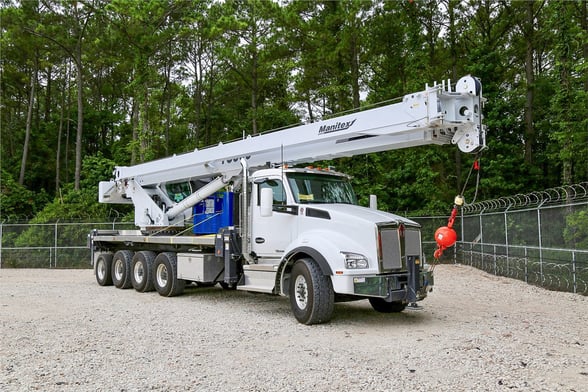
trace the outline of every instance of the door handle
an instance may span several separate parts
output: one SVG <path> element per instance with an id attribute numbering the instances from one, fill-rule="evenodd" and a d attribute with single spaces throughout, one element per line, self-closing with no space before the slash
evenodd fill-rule
<path id="1" fill-rule="evenodd" d="M 260 237 L 256 237 L 255 239 L 255 243 L 258 244 L 263 244 L 265 242 L 265 238 Z"/>

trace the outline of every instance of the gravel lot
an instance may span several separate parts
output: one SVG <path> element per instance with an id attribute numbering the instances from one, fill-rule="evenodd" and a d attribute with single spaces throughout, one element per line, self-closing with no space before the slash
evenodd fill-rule
<path id="1" fill-rule="evenodd" d="M 145 293 L 98 286 L 91 270 L 26 270 L 0 269 L 0 391 L 220 391 L 389 391 L 393 390 L 444 391 L 524 390 L 531 391 L 586 391 L 588 383 L 588 296 L 546 291 L 515 280 L 493 276 L 469 267 L 457 265 L 441 265 L 436 268 L 436 287 L 419 310 L 387 315 L 374 312 L 367 301 L 337 304 L 333 320 L 325 325 L 305 326 L 298 323 L 291 314 L 287 298 L 212 288 L 189 288 L 182 297 L 164 298 L 155 293 Z"/>

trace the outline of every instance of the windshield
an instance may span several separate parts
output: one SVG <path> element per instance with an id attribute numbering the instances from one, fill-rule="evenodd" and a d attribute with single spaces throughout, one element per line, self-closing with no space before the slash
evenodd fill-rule
<path id="1" fill-rule="evenodd" d="M 334 203 L 357 204 L 357 200 L 354 192 L 350 184 L 345 177 L 310 173 L 300 173 L 288 173 L 287 176 L 289 184 L 296 202 L 301 204 L 320 203 Z"/>

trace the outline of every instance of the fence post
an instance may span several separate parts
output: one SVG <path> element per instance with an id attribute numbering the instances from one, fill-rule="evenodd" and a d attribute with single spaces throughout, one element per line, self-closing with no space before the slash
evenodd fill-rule
<path id="1" fill-rule="evenodd" d="M 543 260 L 542 243 L 541 222 L 541 208 L 543 203 L 541 203 L 541 204 L 537 206 L 537 218 L 538 226 L 537 224 L 538 232 L 538 237 L 539 253 L 540 275 L 540 285 L 542 286 L 544 282 L 543 269 Z"/>
<path id="2" fill-rule="evenodd" d="M 54 261 L 53 259 L 54 264 L 53 267 L 56 268 L 57 262 L 57 255 L 58 235 L 58 220 L 54 225 Z"/>
<path id="3" fill-rule="evenodd" d="M 504 219 L 505 239 L 505 246 L 506 266 L 506 272 L 505 276 L 509 276 L 509 247 L 508 226 L 508 211 L 512 204 L 510 204 L 506 209 L 504 212 Z"/>
<path id="4" fill-rule="evenodd" d="M 461 236 L 461 248 L 462 260 L 465 265 L 465 259 L 464 255 L 465 251 L 465 247 L 464 226 L 464 215 L 463 208 L 461 208 L 460 210 L 461 228 L 460 226 Z M 457 264 L 457 249 L 455 249 L 454 258 L 454 264 Z"/>
<path id="5" fill-rule="evenodd" d="M 3 227 L 4 221 L 0 222 L 0 270 L 2 267 L 2 245 L 3 231 Z"/>
<path id="6" fill-rule="evenodd" d="M 497 260 L 496 249 L 496 245 L 493 245 L 493 252 L 494 270 L 494 274 L 496 277 L 497 273 Z M 508 274 L 508 271 L 507 272 Z"/>
<path id="7" fill-rule="evenodd" d="M 474 246 L 473 242 L 470 242 L 470 266 L 473 266 L 473 244 Z"/>
<path id="8" fill-rule="evenodd" d="M 483 220 L 482 216 L 486 208 L 482 208 L 479 215 L 479 247 L 480 251 L 479 254 L 480 260 L 480 264 L 483 268 L 484 264 L 485 254 L 484 245 L 483 224 Z"/>
<path id="9" fill-rule="evenodd" d="M 577 293 L 577 289 L 576 270 L 576 252 L 574 251 L 572 251 L 572 271 L 573 289 L 573 293 Z"/>
<path id="10" fill-rule="evenodd" d="M 528 249 L 525 245 L 524 251 L 525 275 L 525 283 L 528 283 Z"/>
<path id="11" fill-rule="evenodd" d="M 456 242 L 455 246 L 453 248 L 453 258 L 454 264 L 457 264 L 457 247 L 459 246 L 457 242 Z"/>

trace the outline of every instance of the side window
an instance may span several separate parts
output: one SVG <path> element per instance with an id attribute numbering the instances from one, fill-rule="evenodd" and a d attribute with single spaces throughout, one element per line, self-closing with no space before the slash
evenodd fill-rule
<path id="1" fill-rule="evenodd" d="M 261 189 L 268 188 L 272 189 L 273 193 L 273 205 L 286 205 L 286 196 L 282 181 L 278 180 L 269 179 L 258 184 L 258 205 L 259 205 L 261 197 L 260 198 L 261 193 Z"/>

